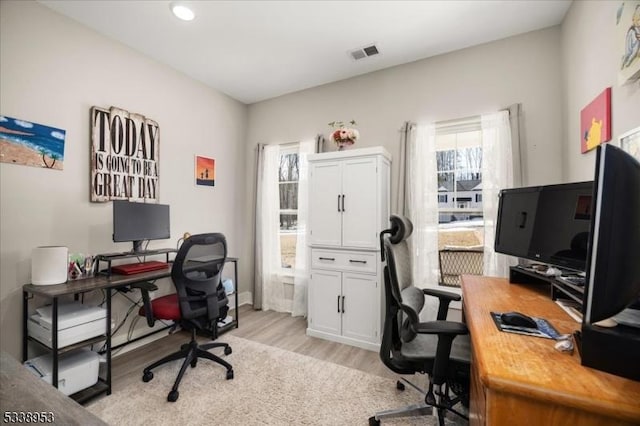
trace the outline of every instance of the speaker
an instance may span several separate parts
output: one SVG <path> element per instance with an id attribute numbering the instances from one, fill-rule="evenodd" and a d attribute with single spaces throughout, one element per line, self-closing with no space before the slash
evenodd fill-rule
<path id="1" fill-rule="evenodd" d="M 46 246 L 34 248 L 32 252 L 31 273 L 31 283 L 35 285 L 51 285 L 63 283 L 67 282 L 68 256 L 68 248 L 60 246 Z"/>
<path id="2" fill-rule="evenodd" d="M 580 346 L 579 347 L 582 365 L 640 382 L 640 329 L 619 325 L 613 328 L 607 328 L 583 323 Z"/>

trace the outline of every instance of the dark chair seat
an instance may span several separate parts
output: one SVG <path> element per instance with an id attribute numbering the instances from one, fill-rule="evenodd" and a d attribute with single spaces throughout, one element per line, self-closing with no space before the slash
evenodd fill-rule
<path id="1" fill-rule="evenodd" d="M 435 354 L 438 344 L 438 335 L 428 335 L 418 334 L 412 341 L 404 343 L 402 349 L 402 355 L 409 359 L 413 359 L 423 361 L 425 353 Z M 461 337 L 453 340 L 451 351 L 449 355 L 449 362 L 451 367 L 455 369 L 468 367 L 471 361 L 470 352 L 470 342 L 468 338 Z"/>

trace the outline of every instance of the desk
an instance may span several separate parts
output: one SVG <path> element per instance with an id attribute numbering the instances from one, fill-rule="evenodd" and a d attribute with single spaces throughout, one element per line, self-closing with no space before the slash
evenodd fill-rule
<path id="1" fill-rule="evenodd" d="M 37 424 L 52 423 L 62 425 L 95 426 L 107 424 L 73 400 L 49 386 L 44 386 L 42 381 L 30 372 L 16 360 L 4 352 L 0 352 L 0 381 L 2 385 L 0 389 L 0 405 L 2 409 L 3 419 L 1 423 L 11 423 L 4 419 L 4 415 L 13 416 L 22 416 L 27 413 L 40 415 L 54 421 L 50 422 L 45 421 L 15 422 L 21 424 L 33 423 Z"/>
<path id="2" fill-rule="evenodd" d="M 470 425 L 614 425 L 640 424 L 640 383 L 582 366 L 577 349 L 572 355 L 556 351 L 552 340 L 501 332 L 496 327 L 488 312 L 517 311 L 549 320 L 560 333 L 570 333 L 581 327 L 549 298 L 549 290 L 547 285 L 511 284 L 507 279 L 465 275 L 462 279 L 463 317 L 470 330 L 472 348 Z M 612 357 L 616 353 L 612 347 Z"/>
<path id="3" fill-rule="evenodd" d="M 28 359 L 28 341 L 32 341 L 51 351 L 53 356 L 52 375 L 52 384 L 57 387 L 58 379 L 58 358 L 59 354 L 95 343 L 105 341 L 106 377 L 100 377 L 97 384 L 70 396 L 76 401 L 83 402 L 102 393 L 111 394 L 111 297 L 113 289 L 145 281 L 151 281 L 171 276 L 171 267 L 163 269 L 131 275 L 98 276 L 72 281 L 62 284 L 45 286 L 29 284 L 23 285 L 23 362 Z M 103 289 L 106 293 L 106 327 L 104 335 L 67 346 L 61 349 L 58 346 L 58 307 L 59 297 L 78 294 Z M 52 344 L 50 348 L 29 337 L 27 327 L 29 315 L 28 304 L 33 295 L 43 296 L 52 300 Z M 237 258 L 227 257 L 226 262 L 234 263 L 235 307 L 235 317 L 233 321 L 223 327 L 218 331 L 225 332 L 232 328 L 237 328 L 239 323 L 238 310 L 238 277 Z"/>

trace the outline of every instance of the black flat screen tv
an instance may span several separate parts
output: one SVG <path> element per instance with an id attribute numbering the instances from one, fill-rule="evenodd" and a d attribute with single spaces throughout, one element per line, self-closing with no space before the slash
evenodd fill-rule
<path id="1" fill-rule="evenodd" d="M 640 296 L 640 163 L 627 153 L 613 145 L 598 146 L 596 163 L 594 195 L 594 213 L 591 227 L 583 308 L 585 323 L 591 324 L 615 315 L 638 300 Z"/>
<path id="2" fill-rule="evenodd" d="M 113 200 L 113 242 L 133 242 L 133 252 L 141 252 L 143 241 L 148 240 L 166 239 L 170 238 L 170 212 L 169 205 L 130 202 L 125 200 Z"/>
<path id="3" fill-rule="evenodd" d="M 605 144 L 597 147 L 592 216 L 583 306 L 583 318 L 581 334 L 578 340 L 582 365 L 640 381 L 640 324 L 630 319 L 639 316 L 630 312 L 626 322 L 619 322 L 619 313 L 637 301 L 640 296 L 640 163 L 629 154 L 613 145 Z M 605 327 L 600 321 L 613 317 L 616 327 Z"/>
<path id="4" fill-rule="evenodd" d="M 501 190 L 500 194 L 494 251 L 501 253 L 553 265 L 563 268 L 581 272 L 585 271 L 591 214 L 593 181 Z"/>

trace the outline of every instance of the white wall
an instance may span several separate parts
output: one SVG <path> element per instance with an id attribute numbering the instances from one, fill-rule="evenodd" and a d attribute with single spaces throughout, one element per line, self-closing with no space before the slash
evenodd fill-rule
<path id="1" fill-rule="evenodd" d="M 499 110 L 515 103 L 522 103 L 523 161 L 524 183 L 530 185 L 560 182 L 562 163 L 560 157 L 563 137 L 560 40 L 560 27 L 554 27 L 403 65 L 250 105 L 249 118 L 248 145 L 251 149 L 258 143 L 290 142 L 309 138 L 321 133 L 328 137 L 330 130 L 326 123 L 336 120 L 357 120 L 361 138 L 355 147 L 383 145 L 393 156 L 392 171 L 392 199 L 394 208 L 397 184 L 400 128 L 404 121 L 429 122 L 460 118 Z M 255 191 L 254 174 L 247 182 L 246 203 L 253 199 Z M 249 211 L 244 217 L 248 224 L 253 223 L 254 217 Z M 249 154 L 251 159 L 256 158 L 253 149 Z"/>
<path id="2" fill-rule="evenodd" d="M 270 143 L 294 141 L 320 133 L 329 134 L 328 121 L 356 119 L 361 136 L 355 147 L 384 145 L 396 159 L 399 154 L 399 129 L 405 120 L 420 122 L 448 120 L 495 111 L 517 102 L 522 103 L 524 119 L 524 133 L 525 181 L 531 184 L 554 182 L 560 177 L 559 146 L 562 136 L 560 28 L 554 27 L 391 68 L 250 105 L 248 141 L 251 147 L 259 142 Z M 394 169 L 394 183 L 397 174 Z"/>
<path id="3" fill-rule="evenodd" d="M 582 155 L 580 147 L 580 111 L 607 87 L 612 87 L 612 139 L 616 144 L 619 135 L 640 125 L 640 80 L 619 87 L 617 74 L 620 61 L 619 45 L 621 41 L 616 33 L 616 13 L 621 1 L 574 1 L 562 25 L 563 82 L 564 94 L 564 117 L 565 121 L 563 151 L 564 166 L 563 177 L 565 181 L 593 180 L 595 160 L 595 149 Z"/>
<path id="4" fill-rule="evenodd" d="M 16 357 L 20 356 L 22 301 L 21 286 L 30 281 L 30 258 L 32 248 L 41 245 L 67 245 L 72 252 L 95 253 L 130 249 L 130 244 L 112 242 L 111 203 L 89 203 L 89 160 L 90 144 L 89 111 L 92 106 L 106 107 L 115 106 L 144 115 L 158 122 L 160 129 L 160 202 L 171 205 L 171 239 L 152 242 L 151 247 L 175 247 L 178 238 L 185 232 L 222 232 L 227 235 L 230 255 L 240 257 L 240 285 L 249 290 L 247 270 L 243 264 L 250 249 L 241 245 L 246 242 L 246 229 L 236 213 L 248 209 L 238 191 L 245 186 L 247 106 L 236 101 L 140 54 L 34 2 L 3 0 L 0 5 L 0 114 L 67 130 L 63 171 L 58 171 L 0 163 L 0 347 Z M 193 181 L 194 153 L 216 158 L 216 188 L 195 187 Z M 119 296 L 114 296 L 115 317 L 122 319 L 129 303 Z M 165 279 L 161 286 L 170 289 L 170 283 Z"/>

